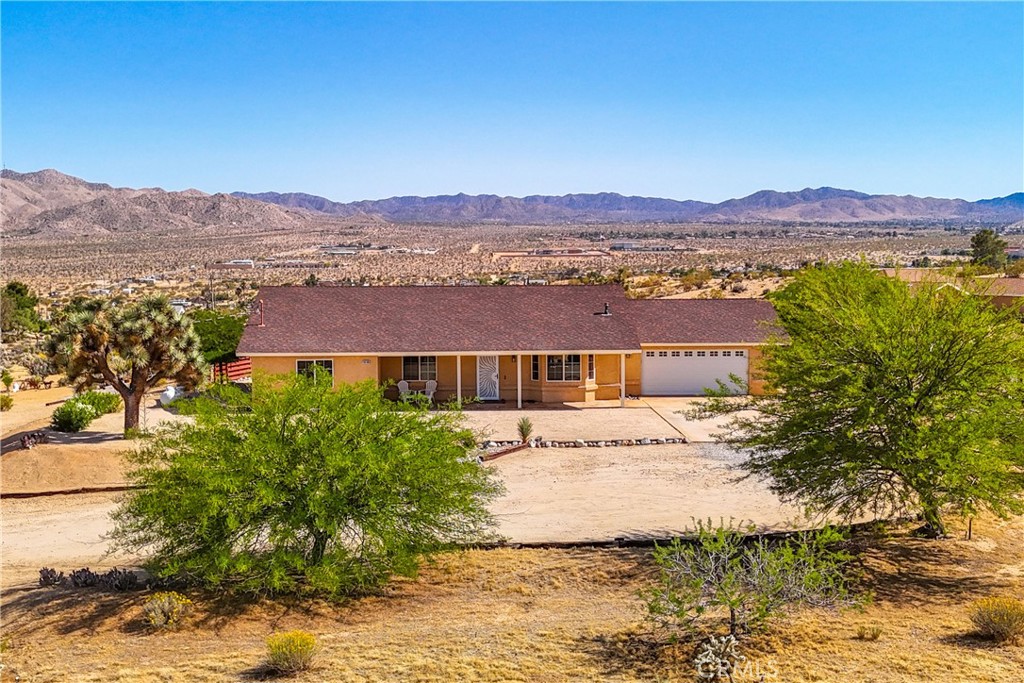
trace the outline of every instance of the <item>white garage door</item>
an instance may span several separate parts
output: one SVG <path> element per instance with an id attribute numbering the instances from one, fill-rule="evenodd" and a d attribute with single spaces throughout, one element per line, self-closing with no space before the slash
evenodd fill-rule
<path id="1" fill-rule="evenodd" d="M 730 381 L 730 375 L 734 374 L 746 381 L 748 364 L 747 352 L 743 350 L 727 349 L 709 349 L 705 350 L 679 350 L 645 351 L 642 358 L 641 394 L 652 396 L 693 395 L 703 395 L 706 387 L 717 388 L 716 380 L 721 380 L 736 392 L 743 390 Z"/>

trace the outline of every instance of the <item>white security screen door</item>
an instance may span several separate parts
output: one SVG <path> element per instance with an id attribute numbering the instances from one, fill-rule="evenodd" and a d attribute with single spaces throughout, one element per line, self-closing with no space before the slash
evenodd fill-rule
<path id="1" fill-rule="evenodd" d="M 477 356 L 477 397 L 483 400 L 499 400 L 498 368 L 498 356 Z"/>

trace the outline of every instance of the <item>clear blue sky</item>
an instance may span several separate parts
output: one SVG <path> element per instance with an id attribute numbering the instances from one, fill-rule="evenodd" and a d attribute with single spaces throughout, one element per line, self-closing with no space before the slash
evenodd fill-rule
<path id="1" fill-rule="evenodd" d="M 1024 188 L 1024 3 L 978 4 L 696 4 L 327 4 L 160 3 L 52 4 L 2 2 L 2 162 L 19 172 L 50 167 L 88 179 L 118 185 L 223 191 L 304 191 L 341 200 L 464 192 L 513 195 L 603 191 L 717 201 L 766 188 L 788 190 L 828 185 L 870 192 L 980 198 L 1004 195 Z"/>

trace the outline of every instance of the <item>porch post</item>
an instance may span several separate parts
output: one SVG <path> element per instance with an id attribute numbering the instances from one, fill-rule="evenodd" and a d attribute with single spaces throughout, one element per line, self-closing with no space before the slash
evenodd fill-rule
<path id="1" fill-rule="evenodd" d="M 516 358 L 517 372 L 517 408 L 521 409 L 523 407 L 522 396 L 522 361 L 523 357 L 522 354 L 517 354 Z"/>
<path id="2" fill-rule="evenodd" d="M 456 362 L 457 365 L 456 370 L 457 396 L 457 400 L 461 405 L 462 397 L 462 374 L 461 355 L 456 355 Z"/>
<path id="3" fill-rule="evenodd" d="M 626 391 L 625 362 L 625 355 L 623 352 L 620 356 L 620 407 L 625 407 L 626 403 Z"/>

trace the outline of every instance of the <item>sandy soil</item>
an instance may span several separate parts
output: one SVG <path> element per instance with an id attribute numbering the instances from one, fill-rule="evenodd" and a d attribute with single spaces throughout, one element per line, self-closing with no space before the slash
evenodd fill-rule
<path id="1" fill-rule="evenodd" d="M 522 542 L 609 539 L 621 537 L 667 536 L 693 527 L 692 519 L 718 518 L 748 520 L 768 529 L 803 524 L 800 509 L 782 504 L 762 483 L 751 480 L 737 482 L 736 456 L 719 446 L 683 444 L 613 448 L 526 449 L 492 461 L 491 465 L 500 474 L 508 493 L 491 507 L 499 521 L 499 532 L 512 540 Z"/>
<path id="2" fill-rule="evenodd" d="M 135 442 L 124 440 L 121 434 L 123 426 L 123 413 L 119 412 L 101 416 L 92 422 L 86 430 L 72 434 L 46 430 L 50 441 L 29 450 L 22 449 L 17 441 L 18 434 L 29 429 L 46 429 L 53 407 L 49 407 L 43 418 L 5 439 L 3 456 L 0 460 L 0 493 L 42 492 L 87 487 L 114 486 L 124 484 L 124 463 L 119 453 L 135 447 Z M 154 394 L 148 398 L 141 422 L 147 430 L 181 418 L 159 407 Z"/>
<path id="3" fill-rule="evenodd" d="M 57 407 L 56 403 L 72 396 L 72 389 L 68 387 L 54 387 L 50 389 L 28 390 L 19 391 L 12 394 L 14 403 L 10 411 L 0 413 L 0 429 L 6 446 L 7 437 L 23 431 L 47 424 L 53 411 Z"/>
<path id="4" fill-rule="evenodd" d="M 172 633 L 152 633 L 142 628 L 141 611 L 147 592 L 116 594 L 87 590 L 21 589 L 4 592 L 4 681 L 107 683 L 207 683 L 267 679 L 265 639 L 272 632 L 298 628 L 314 633 L 322 647 L 312 670 L 295 681 L 377 682 L 564 683 L 586 681 L 693 683 L 694 642 L 684 636 L 676 644 L 646 623 L 638 592 L 649 586 L 654 571 L 648 550 L 506 550 L 451 553 L 426 566 L 416 580 L 398 580 L 381 594 L 335 606 L 315 601 L 247 601 L 188 590 L 198 612 L 184 628 Z M 989 594 L 1021 594 L 1024 562 L 1024 517 L 1005 523 L 976 519 L 974 540 L 932 541 L 908 537 L 904 532 L 865 541 L 863 590 L 876 595 L 864 610 L 804 610 L 776 624 L 768 635 L 743 639 L 741 647 L 751 662 L 774 674 L 764 680 L 791 683 L 1019 683 L 1024 669 L 1024 645 L 998 647 L 973 635 L 968 615 L 972 601 Z M 878 641 L 857 640 L 858 627 L 881 627 Z"/>
<path id="5" fill-rule="evenodd" d="M 466 425 L 486 438 L 497 440 L 518 440 L 517 423 L 523 417 L 529 418 L 533 425 L 533 436 L 553 440 L 597 440 L 678 437 L 682 435 L 679 431 L 655 411 L 651 410 L 643 401 L 629 400 L 626 408 L 619 408 L 619 401 L 601 401 L 597 406 L 590 404 L 585 409 L 579 404 L 562 404 L 518 410 L 513 407 L 472 406 L 464 412 Z"/>

